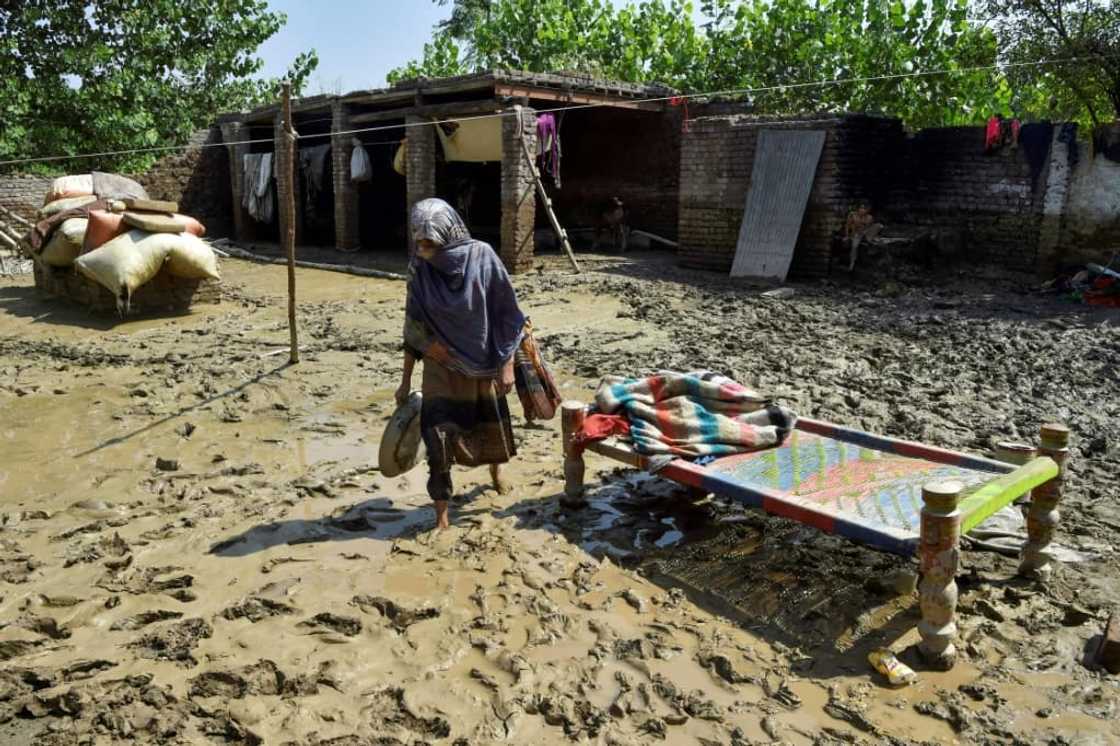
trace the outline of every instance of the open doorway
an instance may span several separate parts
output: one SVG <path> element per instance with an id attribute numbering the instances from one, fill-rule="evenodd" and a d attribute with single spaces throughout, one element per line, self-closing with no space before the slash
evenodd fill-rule
<path id="1" fill-rule="evenodd" d="M 501 162 L 448 162 L 440 160 L 437 166 L 437 195 L 446 201 L 460 213 L 473 237 L 498 247 L 501 239 Z"/>
<path id="2" fill-rule="evenodd" d="M 632 230 L 646 231 L 669 240 L 676 240 L 679 203 L 680 137 L 678 120 L 661 112 L 608 107 L 568 110 L 557 115 L 560 146 L 559 186 L 547 169 L 542 169 L 542 177 L 559 221 L 569 234 L 575 249 L 591 249 L 598 235 L 598 251 L 618 251 L 618 232 L 611 229 L 612 212 L 621 208 L 621 219 L 627 228 L 629 248 L 663 248 L 660 244 L 633 240 Z M 538 247 L 545 252 L 557 245 L 542 202 L 538 201 L 535 225 Z"/>
<path id="3" fill-rule="evenodd" d="M 406 228 L 407 190 L 407 177 L 395 169 L 394 161 L 405 134 L 403 119 L 378 123 L 378 129 L 354 134 L 369 157 L 371 169 L 369 180 L 353 184 L 357 193 L 359 246 L 365 251 L 379 251 L 406 254 L 408 244 Z M 381 129 L 382 124 L 389 129 Z"/>
<path id="4" fill-rule="evenodd" d="M 300 231 L 299 241 L 303 244 L 313 246 L 333 246 L 335 242 L 333 167 L 331 155 L 331 123 L 330 110 L 305 113 L 295 118 L 295 123 L 301 137 L 297 142 L 297 157 L 299 180 L 299 189 L 297 195 Z"/>
<path id="5" fill-rule="evenodd" d="M 249 124 L 247 131 L 247 138 L 250 142 L 249 153 L 254 155 L 272 154 L 272 176 L 268 181 L 265 194 L 256 201 L 260 205 L 270 204 L 271 209 L 266 209 L 254 216 L 246 209 L 244 198 L 241 205 L 237 205 L 236 209 L 241 210 L 244 218 L 242 222 L 245 235 L 240 237 L 244 240 L 274 242 L 279 241 L 279 214 L 275 175 L 276 163 L 273 140 L 274 132 L 273 124 L 269 123 Z M 253 174 L 246 174 L 242 190 L 252 189 L 255 179 Z"/>

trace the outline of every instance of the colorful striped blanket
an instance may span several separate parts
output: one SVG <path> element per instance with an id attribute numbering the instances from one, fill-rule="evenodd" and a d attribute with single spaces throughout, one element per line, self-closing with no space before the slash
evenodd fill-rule
<path id="1" fill-rule="evenodd" d="M 631 444 L 637 453 L 654 457 L 675 457 L 692 458 L 727 455 L 780 445 L 796 424 L 796 414 L 790 410 L 773 405 L 768 398 L 726 377 L 706 371 L 687 373 L 662 372 L 654 376 L 638 379 L 607 377 L 603 379 L 596 394 L 596 409 L 605 414 L 623 414 L 629 419 Z"/>

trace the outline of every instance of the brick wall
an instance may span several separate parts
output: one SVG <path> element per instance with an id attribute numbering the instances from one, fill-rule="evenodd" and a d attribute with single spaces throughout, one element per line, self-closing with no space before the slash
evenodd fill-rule
<path id="1" fill-rule="evenodd" d="M 1009 269 L 1035 272 L 1047 174 L 1040 175 L 1037 190 L 1032 182 L 1030 167 L 1021 149 L 1005 148 L 990 155 L 984 153 L 984 127 L 955 127 L 923 130 L 910 139 L 904 164 L 896 170 L 896 189 L 889 213 L 893 219 L 922 226 L 959 231 L 970 261 L 997 264 Z"/>
<path id="2" fill-rule="evenodd" d="M 136 177 L 153 199 L 178 202 L 180 212 L 196 218 L 206 226 L 208 238 L 227 237 L 233 235 L 233 197 L 231 192 L 230 169 L 228 147 L 209 147 L 223 141 L 221 130 L 217 126 L 196 133 L 188 143 L 193 147 L 162 158 L 145 173 Z"/>
<path id="3" fill-rule="evenodd" d="M 342 102 L 335 101 L 332 105 L 332 128 L 331 145 L 332 171 L 334 202 L 334 221 L 335 247 L 342 249 L 351 249 L 359 246 L 359 237 L 358 192 L 351 180 L 350 162 L 353 150 L 353 135 L 336 134 L 350 129 L 349 114 Z"/>
<path id="4" fill-rule="evenodd" d="M 231 235 L 233 222 L 228 149 L 223 147 L 198 147 L 222 142 L 221 130 L 214 128 L 197 132 L 189 141 L 190 149 L 178 151 L 159 160 L 144 174 L 131 176 L 142 184 L 152 199 L 176 201 L 181 212 L 193 216 L 205 225 L 210 238 Z M 23 175 L 0 175 L 0 204 L 28 219 L 33 220 L 54 177 Z"/>
<path id="5" fill-rule="evenodd" d="M 31 221 L 36 219 L 36 212 L 43 204 L 44 197 L 54 177 L 45 177 L 29 175 L 2 175 L 0 179 L 0 205 Z"/>
<path id="6" fill-rule="evenodd" d="M 849 210 L 859 201 L 870 201 L 873 212 L 891 226 L 917 226 L 959 233 L 970 261 L 991 263 L 1026 272 L 1036 271 L 1048 170 L 1033 185 L 1030 168 L 1021 150 L 1008 149 L 986 156 L 983 127 L 929 129 L 907 139 L 898 120 L 860 115 L 846 115 L 835 118 L 786 122 L 737 116 L 704 117 L 693 121 L 681 145 L 680 237 L 682 265 L 727 272 L 732 263 L 750 181 L 758 132 L 763 129 L 825 129 L 826 139 L 791 267 L 791 277 L 822 277 L 835 265 L 836 240 Z"/>
<path id="7" fill-rule="evenodd" d="M 503 148 L 501 168 L 501 243 L 498 252 L 511 274 L 531 269 L 535 250 L 534 231 L 536 211 L 536 191 L 530 165 L 524 154 L 523 139 L 531 154 L 536 150 L 536 113 L 527 107 L 514 107 L 515 115 L 502 117 L 502 130 Z"/>
<path id="8" fill-rule="evenodd" d="M 407 187 L 407 209 L 410 214 L 413 205 L 421 200 L 437 196 L 436 187 L 436 149 L 437 145 L 435 131 L 429 120 L 409 115 L 406 119 L 407 131 L 406 171 Z"/>
<path id="9" fill-rule="evenodd" d="M 826 138 L 789 273 L 796 277 L 816 277 L 828 274 L 831 253 L 832 235 L 842 227 L 849 201 L 843 192 L 845 182 L 839 175 L 842 119 L 838 118 L 802 118 L 795 122 L 740 116 L 695 118 L 682 138 L 679 213 L 680 260 L 683 266 L 727 272 L 732 265 L 750 183 L 758 134 L 762 129 L 825 130 Z"/>

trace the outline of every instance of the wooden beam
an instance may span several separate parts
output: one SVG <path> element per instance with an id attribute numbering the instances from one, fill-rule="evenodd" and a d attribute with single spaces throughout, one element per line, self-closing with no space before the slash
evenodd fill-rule
<path id="1" fill-rule="evenodd" d="M 407 116 L 423 116 L 441 118 L 447 118 L 461 115 L 466 116 L 500 112 L 503 108 L 495 101 L 471 101 L 398 108 L 350 115 L 350 124 L 363 124 L 394 119 L 403 119 Z"/>
<path id="2" fill-rule="evenodd" d="M 639 100 L 632 100 L 599 94 L 578 92 L 551 88 L 521 85 L 499 84 L 494 87 L 497 96 L 526 97 L 530 99 L 561 102 L 577 105 L 596 105 L 635 110 L 659 112 L 664 110 L 664 102 L 647 102 Z"/>

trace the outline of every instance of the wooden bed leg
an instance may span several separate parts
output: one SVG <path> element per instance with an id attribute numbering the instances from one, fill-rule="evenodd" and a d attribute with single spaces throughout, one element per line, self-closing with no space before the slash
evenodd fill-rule
<path id="1" fill-rule="evenodd" d="M 1059 521 L 1058 505 L 1061 499 L 1063 476 L 1069 456 L 1069 430 L 1065 425 L 1051 423 L 1041 426 L 1039 455 L 1051 458 L 1059 467 L 1059 474 L 1049 481 L 1035 488 L 1032 492 L 1030 505 L 1027 514 L 1027 540 L 1022 549 L 1019 575 L 1044 580 L 1052 573 L 1052 558 L 1048 550 Z"/>
<path id="2" fill-rule="evenodd" d="M 999 461 L 1017 466 L 1022 466 L 1028 463 L 1037 456 L 1036 447 L 1026 444 L 1004 441 L 997 443 L 995 459 Z M 1025 519 L 1030 497 L 1029 492 L 1015 499 L 1014 503 L 1021 511 Z"/>
<path id="3" fill-rule="evenodd" d="M 957 654 L 954 642 L 956 635 L 955 612 L 959 595 L 955 579 L 959 563 L 959 550 L 961 515 L 957 510 L 962 484 L 954 481 L 928 483 L 922 487 L 923 508 L 921 515 L 920 542 L 920 558 L 921 580 L 919 586 L 919 595 L 922 618 L 918 628 L 921 638 L 918 650 L 929 666 L 939 670 L 950 670 L 955 663 Z"/>
<path id="4" fill-rule="evenodd" d="M 564 401 L 561 406 L 561 420 L 563 444 L 565 486 L 564 497 L 561 501 L 562 505 L 570 508 L 581 507 L 585 504 L 584 494 L 585 464 L 581 453 L 577 453 L 572 444 L 573 437 L 580 431 L 586 416 L 586 406 L 580 401 Z"/>

